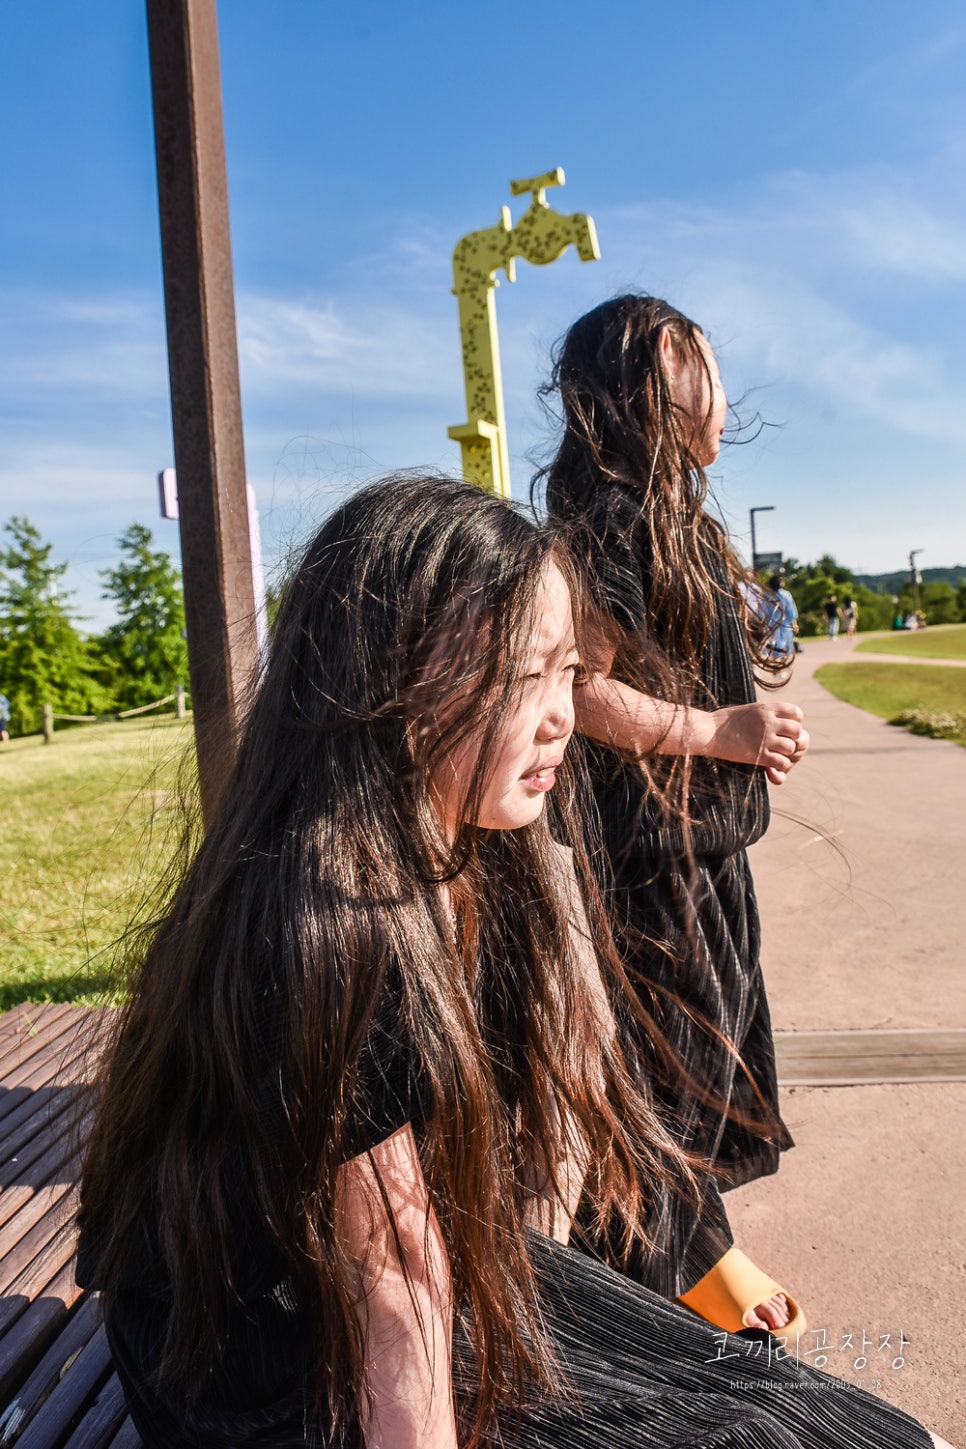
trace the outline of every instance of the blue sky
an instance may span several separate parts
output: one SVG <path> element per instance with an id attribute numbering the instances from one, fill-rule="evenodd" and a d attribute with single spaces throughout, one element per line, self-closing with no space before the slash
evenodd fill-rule
<path id="1" fill-rule="evenodd" d="M 923 567 L 966 562 L 966 14 L 954 0 L 788 0 L 699 0 L 673 7 L 644 0 L 521 0 L 466 7 L 421 1 L 334 6 L 311 0 L 221 0 L 219 19 L 247 458 L 270 568 L 348 488 L 395 466 L 458 467 L 445 428 L 466 418 L 449 256 L 462 233 L 494 223 L 512 178 L 564 166 L 568 185 L 549 197 L 561 211 L 588 210 L 597 222 L 603 260 L 582 265 L 572 252 L 545 270 L 519 264 L 517 282 L 497 293 L 513 475 L 518 495 L 553 438 L 534 396 L 553 340 L 587 307 L 627 286 L 661 293 L 703 325 L 717 349 L 728 393 L 771 424 L 753 444 L 724 450 L 714 488 L 739 547 L 747 548 L 748 507 L 775 504 L 759 521 L 759 547 L 806 559 L 828 551 L 859 570 L 890 571 L 916 546 Z M 107 622 L 96 571 L 113 562 L 116 536 L 137 518 L 176 552 L 175 525 L 157 520 L 155 474 L 171 457 L 146 35 L 141 0 L 6 0 L 0 11 L 0 520 L 24 511 L 53 543 L 91 625 Z"/>

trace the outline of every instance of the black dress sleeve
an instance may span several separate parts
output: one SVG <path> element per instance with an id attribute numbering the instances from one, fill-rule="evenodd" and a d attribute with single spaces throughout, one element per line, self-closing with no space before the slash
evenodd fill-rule
<path id="1" fill-rule="evenodd" d="M 346 1161 L 372 1149 L 411 1122 L 418 1138 L 427 1114 L 427 1090 L 404 1004 L 404 992 L 398 971 L 391 971 L 387 976 L 357 1069 L 354 1105 L 346 1131 Z"/>

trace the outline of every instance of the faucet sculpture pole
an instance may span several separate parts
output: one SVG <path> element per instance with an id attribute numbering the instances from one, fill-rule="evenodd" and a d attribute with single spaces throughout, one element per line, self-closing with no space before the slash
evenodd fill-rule
<path id="1" fill-rule="evenodd" d="M 457 244 L 453 254 L 454 292 L 458 300 L 468 416 L 468 422 L 448 429 L 449 437 L 460 443 L 464 477 L 501 496 L 511 496 L 503 391 L 498 344 L 495 298 L 497 270 L 503 269 L 509 282 L 515 281 L 515 257 L 540 265 L 550 264 L 572 243 L 583 261 L 600 259 L 594 220 L 582 213 L 562 215 L 548 206 L 545 188 L 564 184 L 565 176 L 561 167 L 537 177 L 510 182 L 512 195 L 531 194 L 530 206 L 514 227 L 509 208 L 503 205 L 497 225 L 465 235 Z"/>

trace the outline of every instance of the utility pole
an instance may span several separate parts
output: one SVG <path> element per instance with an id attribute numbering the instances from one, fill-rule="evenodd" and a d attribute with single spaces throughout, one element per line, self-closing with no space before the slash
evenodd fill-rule
<path id="1" fill-rule="evenodd" d="M 146 0 L 154 119 L 172 417 L 179 504 L 187 636 L 202 810 L 209 823 L 233 759 L 249 691 L 256 677 L 258 658 L 241 412 L 215 0 Z"/>
<path id="2" fill-rule="evenodd" d="M 914 601 L 914 613 L 918 616 L 921 612 L 920 590 L 921 576 L 915 562 L 917 555 L 924 551 L 922 548 L 909 551 L 909 563 Z"/>

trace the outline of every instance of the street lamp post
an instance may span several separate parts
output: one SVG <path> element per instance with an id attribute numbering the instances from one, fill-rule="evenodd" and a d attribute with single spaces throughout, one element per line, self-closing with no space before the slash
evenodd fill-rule
<path id="1" fill-rule="evenodd" d="M 921 549 L 910 550 L 909 557 L 909 562 L 914 601 L 914 612 L 918 616 L 921 611 L 920 590 L 919 592 L 920 578 L 920 574 L 915 562 L 916 556 L 925 550 Z"/>
<path id="2" fill-rule="evenodd" d="M 755 514 L 767 511 L 775 511 L 775 505 L 753 507 L 749 510 L 750 514 L 751 535 L 752 571 L 757 572 L 757 553 L 755 523 Z"/>

